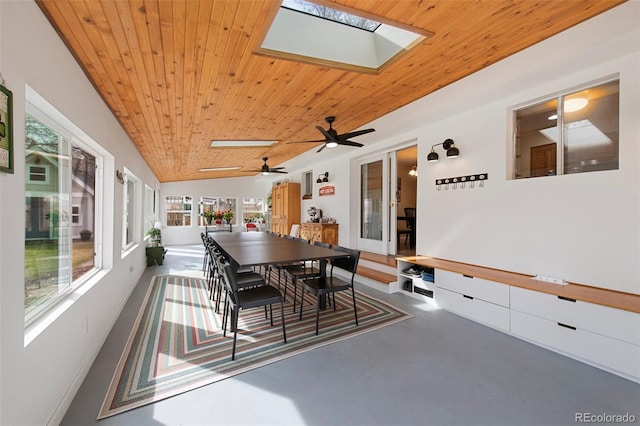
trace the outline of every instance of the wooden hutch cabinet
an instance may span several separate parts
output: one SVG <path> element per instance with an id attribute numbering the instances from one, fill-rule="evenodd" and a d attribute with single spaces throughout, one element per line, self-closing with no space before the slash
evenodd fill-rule
<path id="1" fill-rule="evenodd" d="M 310 240 L 312 245 L 315 241 L 319 241 L 329 243 L 333 246 L 338 244 L 338 224 L 318 223 L 307 222 L 301 224 L 300 233 L 300 237 Z"/>
<path id="2" fill-rule="evenodd" d="M 274 185 L 272 189 L 272 209 L 271 228 L 273 232 L 280 232 L 282 235 L 289 234 L 292 224 L 300 224 L 300 184 L 291 182 L 278 185 Z"/>

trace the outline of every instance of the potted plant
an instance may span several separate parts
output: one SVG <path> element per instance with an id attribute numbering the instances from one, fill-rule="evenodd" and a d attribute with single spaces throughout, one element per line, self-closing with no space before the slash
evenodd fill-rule
<path id="1" fill-rule="evenodd" d="M 146 233 L 146 235 L 150 236 L 151 244 L 152 247 L 156 247 L 160 244 L 161 236 L 161 231 L 158 227 L 152 226 Z"/>
<path id="2" fill-rule="evenodd" d="M 231 210 L 229 210 L 223 213 L 223 219 L 224 219 L 226 223 L 231 223 L 233 219 L 234 214 L 233 213 Z"/>
<path id="3" fill-rule="evenodd" d="M 206 210 L 202 215 L 205 219 L 207 223 L 208 224 L 210 225 L 211 224 L 214 217 L 214 213 L 210 210 Z"/>
<path id="4" fill-rule="evenodd" d="M 81 230 L 80 233 L 81 241 L 88 241 L 90 240 L 92 235 L 92 231 L 87 229 L 83 229 L 85 230 Z"/>
<path id="5" fill-rule="evenodd" d="M 214 214 L 213 212 L 213 217 L 216 222 L 216 224 L 218 224 L 222 223 L 223 216 L 223 212 L 219 210 L 217 210 Z"/>

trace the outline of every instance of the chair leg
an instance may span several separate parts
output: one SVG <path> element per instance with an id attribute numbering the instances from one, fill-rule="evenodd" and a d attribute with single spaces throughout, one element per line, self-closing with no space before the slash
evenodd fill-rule
<path id="1" fill-rule="evenodd" d="M 295 314 L 296 310 L 296 304 L 297 286 L 297 279 L 294 277 L 292 277 L 292 281 L 294 289 L 292 305 L 293 305 L 293 311 Z M 286 275 L 285 277 L 285 286 L 286 284 Z"/>
<path id="2" fill-rule="evenodd" d="M 284 343 L 287 343 L 286 334 L 285 324 L 284 309 L 284 303 L 282 299 L 280 303 L 281 305 L 281 319 L 283 334 Z"/>
<path id="3" fill-rule="evenodd" d="M 305 294 L 304 288 L 302 288 L 301 295 L 300 309 L 299 319 L 302 320 L 303 310 L 304 292 Z"/>
<path id="4" fill-rule="evenodd" d="M 233 341 L 232 356 L 232 360 L 235 360 L 236 343 L 237 339 L 238 319 L 239 313 L 239 309 L 236 305 L 236 307 L 234 307 L 234 316 L 233 320 L 234 326 L 234 334 Z"/>
<path id="5" fill-rule="evenodd" d="M 223 310 L 223 325 L 222 323 L 223 329 L 223 337 L 226 337 L 226 333 L 228 317 L 227 314 L 228 316 L 227 308 L 228 310 L 227 304 L 227 300 L 225 300 L 225 302 Z"/>
<path id="6" fill-rule="evenodd" d="M 336 311 L 335 293 L 336 292 L 332 292 L 332 293 L 331 297 L 327 297 L 327 299 L 332 299 L 332 300 L 334 311 Z"/>
<path id="7" fill-rule="evenodd" d="M 358 320 L 356 303 L 355 290 L 353 286 L 352 287 L 352 291 L 353 307 L 354 311 L 355 321 L 356 326 L 358 326 Z"/>
<path id="8" fill-rule="evenodd" d="M 270 317 L 270 325 L 273 326 L 273 317 L 272 306 L 270 303 L 269 307 Z M 265 306 L 265 314 L 266 312 L 266 304 Z"/>
<path id="9" fill-rule="evenodd" d="M 320 296 L 321 295 L 317 294 L 317 298 L 316 317 L 316 329 L 315 334 L 318 335 L 319 331 L 319 324 L 320 306 Z"/>

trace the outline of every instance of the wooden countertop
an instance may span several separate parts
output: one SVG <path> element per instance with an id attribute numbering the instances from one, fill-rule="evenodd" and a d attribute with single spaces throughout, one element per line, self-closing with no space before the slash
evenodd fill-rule
<path id="1" fill-rule="evenodd" d="M 574 283 L 569 283 L 565 285 L 560 285 L 534 280 L 532 275 L 522 274 L 441 259 L 424 256 L 409 256 L 396 258 L 400 260 L 413 263 L 418 265 L 431 267 L 489 280 L 513 286 L 597 304 L 633 312 L 640 313 L 640 295 Z"/>

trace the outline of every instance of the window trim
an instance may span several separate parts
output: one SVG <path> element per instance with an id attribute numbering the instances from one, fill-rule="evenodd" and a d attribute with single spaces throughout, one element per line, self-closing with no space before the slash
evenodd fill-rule
<path id="1" fill-rule="evenodd" d="M 507 153 L 507 180 L 510 181 L 528 180 L 516 176 L 517 150 L 517 136 L 518 132 L 517 121 L 517 113 L 528 108 L 548 102 L 553 100 L 557 100 L 557 126 L 559 130 L 559 139 L 556 145 L 556 175 L 559 176 L 569 174 L 581 174 L 579 173 L 565 173 L 564 166 L 565 157 L 564 150 L 566 143 L 564 116 L 562 112 L 562 108 L 564 100 L 567 96 L 586 90 L 617 81 L 621 85 L 621 78 L 619 73 L 615 73 L 564 89 L 556 91 L 548 95 L 544 96 L 515 105 L 508 108 L 508 115 L 510 118 L 508 125 L 508 133 L 510 136 Z"/>
<path id="2" fill-rule="evenodd" d="M 25 84 L 25 121 L 27 113 L 53 130 L 61 137 L 67 138 L 71 143 L 95 157 L 94 207 L 94 226 L 93 235 L 94 245 L 93 268 L 75 280 L 71 279 L 68 286 L 62 291 L 54 295 L 44 303 L 24 315 L 24 343 L 25 347 L 43 331 L 74 302 L 76 296 L 71 296 L 77 292 L 84 292 L 87 286 L 92 286 L 98 283 L 106 273 L 112 261 L 105 258 L 103 230 L 106 222 L 104 215 L 104 199 L 110 195 L 113 196 L 113 188 L 106 186 L 104 179 L 104 171 L 106 167 L 112 168 L 114 160 L 112 155 L 103 147 L 83 131 L 29 86 Z M 71 189 L 68 196 L 72 196 Z"/>

